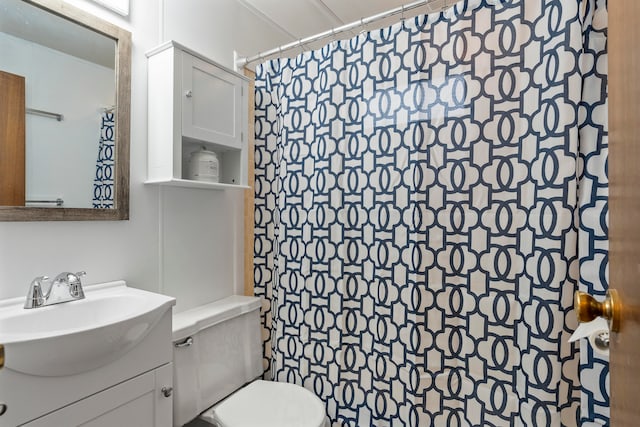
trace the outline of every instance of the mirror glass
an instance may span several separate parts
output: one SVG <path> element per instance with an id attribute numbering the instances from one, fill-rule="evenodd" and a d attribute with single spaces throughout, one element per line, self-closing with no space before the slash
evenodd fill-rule
<path id="1" fill-rule="evenodd" d="M 92 217 L 88 210 L 117 210 L 128 206 L 128 201 L 122 201 L 118 192 L 118 186 L 128 183 L 128 116 L 126 120 L 126 141 L 122 141 L 125 130 L 119 120 L 124 110 L 128 113 L 129 94 L 118 93 L 123 86 L 123 65 L 130 66 L 130 56 L 127 65 L 121 60 L 122 34 L 130 36 L 127 32 L 61 2 L 48 0 L 0 0 L 0 134 L 0 211 L 6 207 L 22 208 L 11 212 L 22 212 L 24 218 L 0 218 L 13 220 L 48 219 L 124 219 L 122 213 L 116 218 Z M 67 211 L 48 215 L 46 211 Z M 127 169 L 117 167 L 120 161 Z M 126 145 L 126 157 L 122 149 Z"/>

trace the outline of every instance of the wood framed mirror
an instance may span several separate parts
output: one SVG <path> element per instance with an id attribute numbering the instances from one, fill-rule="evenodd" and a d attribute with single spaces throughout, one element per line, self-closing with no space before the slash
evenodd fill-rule
<path id="1" fill-rule="evenodd" d="M 131 33 L 60 0 L 0 0 L 0 221 L 44 221 L 125 220 L 129 218 L 129 176 L 131 53 Z"/>

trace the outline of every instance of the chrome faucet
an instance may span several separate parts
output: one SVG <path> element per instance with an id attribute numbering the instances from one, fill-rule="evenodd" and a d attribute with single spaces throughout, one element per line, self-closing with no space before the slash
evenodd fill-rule
<path id="1" fill-rule="evenodd" d="M 26 309 L 41 307 L 85 298 L 82 286 L 81 279 L 86 273 L 82 271 L 75 273 L 66 272 L 60 273 L 51 283 L 46 275 L 37 277 L 31 282 L 24 307 Z M 49 284 L 47 291 L 44 293 L 43 286 Z"/>

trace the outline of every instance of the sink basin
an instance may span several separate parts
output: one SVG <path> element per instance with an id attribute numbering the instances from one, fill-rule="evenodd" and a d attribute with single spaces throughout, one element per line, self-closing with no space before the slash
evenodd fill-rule
<path id="1" fill-rule="evenodd" d="M 61 376 L 72 375 L 99 368 L 118 359 L 141 341 L 160 319 L 176 303 L 174 298 L 129 287 L 121 281 L 84 287 L 86 299 L 32 309 L 23 309 L 24 297 L 0 301 L 0 341 L 5 347 L 5 368 L 32 375 L 45 376 Z"/>

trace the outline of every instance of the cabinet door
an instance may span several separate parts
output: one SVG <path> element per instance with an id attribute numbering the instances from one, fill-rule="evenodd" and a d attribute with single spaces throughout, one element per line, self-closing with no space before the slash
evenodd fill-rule
<path id="1" fill-rule="evenodd" d="M 188 138 L 234 148 L 240 148 L 244 137 L 241 133 L 242 126 L 242 79 L 207 62 L 183 52 L 182 57 L 182 71 L 183 106 L 182 113 L 183 135 Z"/>
<path id="2" fill-rule="evenodd" d="M 170 363 L 134 378 L 70 405 L 23 425 L 27 427 L 75 426 L 94 427 L 132 426 L 139 427 L 172 427 L 172 397 L 164 395 L 162 387 L 172 387 L 172 364 Z"/>

